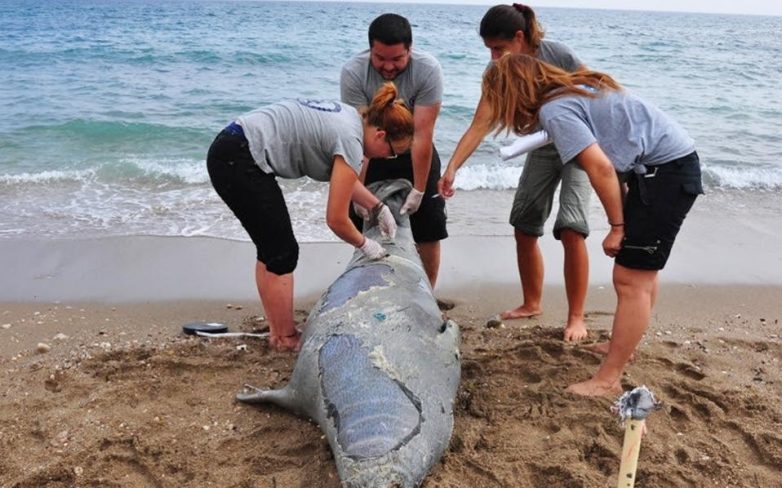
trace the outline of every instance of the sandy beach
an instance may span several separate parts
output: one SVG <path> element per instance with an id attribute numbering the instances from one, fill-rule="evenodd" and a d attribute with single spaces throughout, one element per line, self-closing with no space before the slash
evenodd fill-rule
<path id="1" fill-rule="evenodd" d="M 264 331 L 265 321 L 253 288 L 251 244 L 207 238 L 120 237 L 70 240 L 1 239 L 0 249 L 0 487 L 170 487 L 193 486 L 240 487 L 336 487 L 340 484 L 328 445 L 316 425 L 273 407 L 254 408 L 234 403 L 233 395 L 246 383 L 272 388 L 286 383 L 296 356 L 271 351 L 262 339 L 205 339 L 183 335 L 181 325 L 196 320 L 222 321 L 235 331 Z M 662 288 L 650 328 L 624 378 L 624 389 L 647 384 L 665 406 L 650 417 L 639 460 L 637 487 L 777 487 L 782 477 L 782 377 L 780 373 L 782 301 L 782 240 L 773 211 L 747 218 L 740 212 L 715 212 L 696 208 L 688 220 L 667 269 L 661 274 Z M 564 393 L 566 385 L 589 377 L 601 359 L 583 346 L 608 336 L 615 301 L 610 282 L 611 261 L 598 252 L 604 230 L 598 227 L 588 241 L 593 268 L 587 304 L 590 337 L 580 346 L 560 341 L 566 310 L 561 275 L 561 248 L 549 235 L 542 240 L 548 273 L 543 315 L 487 328 L 488 317 L 517 303 L 519 292 L 512 237 L 455 236 L 444 243 L 441 282 L 435 293 L 456 303 L 447 314 L 462 330 L 462 380 L 455 411 L 455 427 L 449 450 L 424 483 L 424 487 L 615 487 L 623 432 L 609 399 L 580 399 Z M 345 266 L 352 250 L 339 243 L 305 243 L 296 276 L 297 316 L 303 321 L 311 305 Z"/>

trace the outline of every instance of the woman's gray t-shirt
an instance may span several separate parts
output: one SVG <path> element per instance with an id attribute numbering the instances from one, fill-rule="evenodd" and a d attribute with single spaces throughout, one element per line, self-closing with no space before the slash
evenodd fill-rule
<path id="1" fill-rule="evenodd" d="M 262 171 L 284 178 L 294 179 L 306 176 L 318 181 L 329 181 L 333 167 L 334 156 L 340 155 L 359 175 L 363 159 L 363 131 L 362 118 L 355 108 L 337 101 L 297 99 L 269 105 L 238 117 L 236 121 L 242 127 L 253 158 Z"/>
<path id="2" fill-rule="evenodd" d="M 573 72 L 580 68 L 583 64 L 573 51 L 567 46 L 556 41 L 542 40 L 538 48 L 536 56 L 540 60 L 558 67 L 569 72 Z"/>
<path id="3" fill-rule="evenodd" d="M 663 164 L 684 156 L 694 151 L 694 141 L 683 128 L 656 107 L 625 91 L 603 90 L 597 98 L 577 95 L 567 95 L 544 104 L 539 113 L 540 125 L 548 132 L 563 162 L 568 163 L 590 145 L 597 143 L 606 154 L 618 172 L 634 171 L 644 173 L 645 167 Z"/>

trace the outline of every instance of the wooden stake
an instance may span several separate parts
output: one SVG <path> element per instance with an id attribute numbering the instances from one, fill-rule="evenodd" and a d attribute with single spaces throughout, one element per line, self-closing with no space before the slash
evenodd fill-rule
<path id="1" fill-rule="evenodd" d="M 645 420 L 638 420 L 628 419 L 625 423 L 625 432 L 622 450 L 617 488 L 633 488 L 635 482 L 635 478 L 640 450 L 641 441 L 645 425 Z"/>

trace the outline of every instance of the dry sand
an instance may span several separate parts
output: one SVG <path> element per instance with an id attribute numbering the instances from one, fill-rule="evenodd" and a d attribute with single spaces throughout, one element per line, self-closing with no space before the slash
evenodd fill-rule
<path id="1" fill-rule="evenodd" d="M 0 353 L 0 487 L 255 487 L 339 487 L 339 479 L 327 444 L 317 426 L 272 406 L 257 408 L 236 404 L 232 396 L 246 383 L 267 387 L 283 386 L 292 371 L 295 355 L 271 351 L 261 339 L 205 339 L 182 335 L 180 326 L 194 320 L 222 321 L 235 330 L 262 331 L 265 324 L 252 287 L 250 245 L 209 239 L 121 238 L 54 242 L 1 240 Z M 646 384 L 665 405 L 650 417 L 640 456 L 637 487 L 780 487 L 782 476 L 781 294 L 780 237 L 739 240 L 740 233 L 720 233 L 730 241 L 719 246 L 691 231 L 662 277 L 663 286 L 650 328 L 624 378 L 625 389 Z M 566 385 L 589 377 L 601 359 L 594 352 L 560 341 L 566 307 L 558 273 L 562 252 L 550 241 L 544 249 L 549 271 L 543 316 L 486 328 L 487 317 L 518 302 L 512 238 L 452 238 L 444 250 L 443 279 L 437 293 L 457 303 L 447 314 L 462 327 L 462 380 L 455 411 L 455 427 L 449 450 L 424 483 L 424 487 L 615 487 L 623 432 L 609 399 L 576 398 L 563 392 Z M 302 319 L 319 294 L 345 265 L 350 251 L 337 244 L 304 245 L 297 283 L 297 313 Z M 599 256 L 599 239 L 589 239 L 594 273 L 588 296 L 589 343 L 607 337 L 614 305 L 609 259 Z M 704 215 L 689 227 L 706 231 L 714 222 Z"/>

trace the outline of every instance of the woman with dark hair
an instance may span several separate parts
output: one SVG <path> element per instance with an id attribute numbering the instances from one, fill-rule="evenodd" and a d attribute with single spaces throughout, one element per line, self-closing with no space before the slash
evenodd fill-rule
<path id="1" fill-rule="evenodd" d="M 665 266 L 676 236 L 697 195 L 703 193 L 699 160 L 692 140 L 682 128 L 654 106 L 623 90 L 609 75 L 584 69 L 569 73 L 528 56 L 508 54 L 496 61 L 484 74 L 482 95 L 488 108 L 487 129 L 498 133 L 503 130 L 524 134 L 541 127 L 548 132 L 565 166 L 578 165 L 584 169 L 607 214 L 610 230 L 603 242 L 604 253 L 616 259 L 612 278 L 618 299 L 605 359 L 592 379 L 569 386 L 568 391 L 583 395 L 615 395 L 622 391 L 620 379 L 625 366 L 647 329 L 658 289 L 658 272 Z M 623 197 L 618 174 L 627 182 L 628 193 Z"/>
<path id="2" fill-rule="evenodd" d="M 588 212 L 591 190 L 585 173 L 576 165 L 563 165 L 553 147 L 549 145 L 529 154 L 520 177 L 510 216 L 516 242 L 517 262 L 522 289 L 522 304 L 499 314 L 502 319 L 514 319 L 542 314 L 542 296 L 544 276 L 543 258 L 538 243 L 539 237 L 543 235 L 544 224 L 551 213 L 555 191 L 561 180 L 559 208 L 553 230 L 554 237 L 562 242 L 564 250 L 564 277 L 569 308 L 567 321 L 563 335 L 565 341 L 579 341 L 587 336 L 584 315 L 589 269 L 585 238 L 589 235 Z M 569 48 L 560 43 L 543 39 L 544 33 L 531 7 L 519 4 L 494 6 L 487 11 L 480 23 L 480 35 L 491 54 L 492 61 L 499 59 L 505 52 L 526 54 L 568 71 L 575 71 L 583 65 Z M 483 96 L 479 102 L 471 125 L 460 140 L 438 185 L 440 194 L 448 198 L 454 194 L 453 186 L 456 173 L 478 146 L 487 132 L 487 107 Z"/>
<path id="3" fill-rule="evenodd" d="M 257 249 L 256 284 L 270 328 L 270 344 L 278 350 L 298 350 L 300 338 L 293 316 L 293 272 L 297 265 L 299 248 L 295 238 L 286 204 L 276 178 L 294 179 L 307 176 L 317 181 L 329 182 L 326 221 L 331 230 L 344 241 L 358 248 L 369 257 L 379 259 L 386 254 L 380 243 L 364 237 L 347 216 L 351 201 L 374 212 L 383 231 L 393 238 L 397 225 L 390 210 L 357 180 L 365 157 L 392 159 L 409 149 L 413 135 L 413 119 L 391 82 L 378 89 L 370 105 L 361 112 L 341 102 L 306 100 L 283 102 L 264 107 L 239 117 L 218 135 L 209 149 L 207 165 L 211 181 L 215 189 L 245 228 Z"/>

